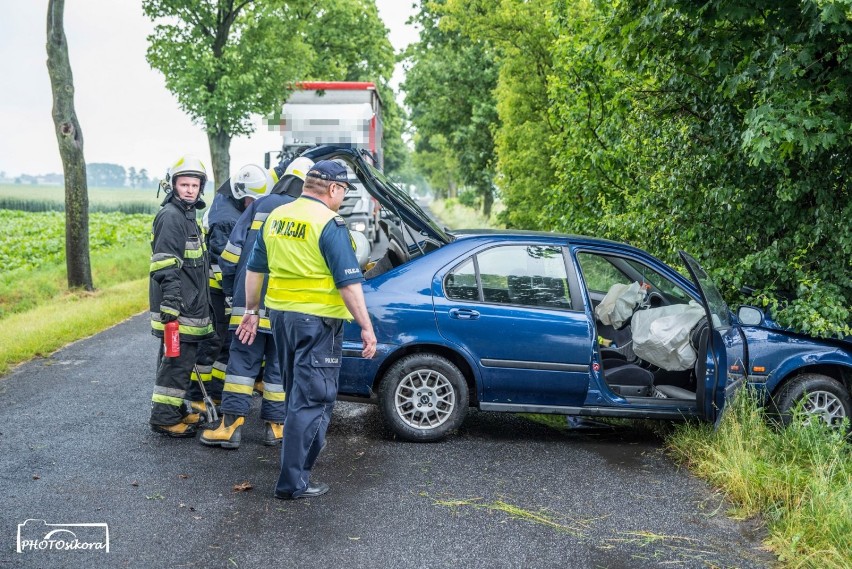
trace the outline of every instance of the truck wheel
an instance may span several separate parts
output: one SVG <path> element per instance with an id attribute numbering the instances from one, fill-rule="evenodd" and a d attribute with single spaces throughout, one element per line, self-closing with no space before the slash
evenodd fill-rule
<path id="1" fill-rule="evenodd" d="M 446 358 L 431 353 L 419 353 L 407 356 L 395 363 L 385 374 L 380 387 L 380 408 L 384 421 L 395 434 L 402 439 L 417 442 L 437 441 L 462 423 L 468 407 L 468 390 L 466 381 L 459 369 Z"/>
<path id="2" fill-rule="evenodd" d="M 820 374 L 806 373 L 798 376 L 782 387 L 772 398 L 772 404 L 776 415 L 784 425 L 790 424 L 795 418 L 799 418 L 806 424 L 815 419 L 820 420 L 833 427 L 840 427 L 844 419 L 852 416 L 852 402 L 849 394 L 842 384 L 831 378 Z"/>

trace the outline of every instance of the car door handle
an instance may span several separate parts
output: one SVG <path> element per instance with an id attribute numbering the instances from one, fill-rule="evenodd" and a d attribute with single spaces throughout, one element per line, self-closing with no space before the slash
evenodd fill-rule
<path id="1" fill-rule="evenodd" d="M 449 310 L 449 314 L 451 318 L 463 320 L 477 320 L 481 314 L 477 311 L 469 309 L 464 309 L 454 308 Z"/>

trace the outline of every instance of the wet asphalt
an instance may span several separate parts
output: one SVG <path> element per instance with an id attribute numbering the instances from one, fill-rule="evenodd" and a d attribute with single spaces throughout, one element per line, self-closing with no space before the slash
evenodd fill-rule
<path id="1" fill-rule="evenodd" d="M 664 456 L 660 441 L 647 431 L 631 428 L 561 431 L 512 415 L 471 411 L 459 432 L 440 443 L 416 444 L 393 440 L 382 426 L 378 409 L 367 404 L 337 403 L 328 436 L 328 446 L 316 465 L 314 477 L 331 485 L 331 492 L 319 498 L 284 502 L 272 498 L 280 448 L 263 446 L 257 399 L 244 431 L 241 449 L 232 451 L 202 447 L 197 440 L 171 440 L 152 433 L 147 425 L 157 345 L 142 314 L 100 334 L 23 365 L 0 381 L 0 498 L 0 567 L 126 567 L 259 568 L 263 567 L 382 568 L 504 567 L 619 568 L 670 567 L 771 567 L 776 561 L 762 549 L 759 524 L 728 519 L 728 506 L 719 495 Z M 17 551 L 19 525 L 30 519 L 56 524 L 101 523 L 109 528 L 109 551 Z M 33 538 L 34 525 L 25 525 L 22 534 Z"/>

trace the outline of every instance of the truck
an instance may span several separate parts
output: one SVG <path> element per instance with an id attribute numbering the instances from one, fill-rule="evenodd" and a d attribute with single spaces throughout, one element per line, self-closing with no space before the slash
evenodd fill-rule
<path id="1" fill-rule="evenodd" d="M 382 101 L 373 82 L 300 82 L 284 104 L 281 113 L 270 118 L 268 122 L 271 129 L 280 130 L 283 139 L 281 151 L 266 152 L 265 163 L 268 169 L 273 154 L 277 153 L 278 160 L 293 158 L 308 148 L 318 145 L 329 144 L 361 151 L 372 165 L 383 171 L 383 144 Z M 380 206 L 355 177 L 354 172 L 350 172 L 350 181 L 357 190 L 346 195 L 339 211 L 351 230 L 363 232 L 373 243 L 380 240 L 379 220 Z"/>

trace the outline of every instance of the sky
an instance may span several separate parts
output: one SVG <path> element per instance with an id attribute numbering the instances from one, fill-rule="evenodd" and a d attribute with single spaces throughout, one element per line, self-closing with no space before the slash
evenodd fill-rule
<path id="1" fill-rule="evenodd" d="M 149 176 L 160 177 L 177 158 L 184 154 L 194 154 L 209 162 L 209 148 L 204 130 L 193 123 L 179 107 L 176 99 L 166 88 L 163 76 L 146 63 L 147 35 L 153 31 L 153 25 L 142 13 L 140 0 L 65 0 L 65 26 L 75 90 L 75 108 L 83 135 L 86 163 L 105 162 L 147 169 Z M 47 0 L 0 0 L 0 108 L 0 170 L 8 178 L 24 173 L 36 175 L 63 171 L 51 115 L 52 99 L 45 49 Z M 233 138 L 231 146 L 231 166 L 233 171 L 250 162 L 262 164 L 264 152 L 281 148 L 280 133 L 268 132 L 258 116 L 253 119 L 257 131 L 250 137 Z M 417 37 L 417 31 L 405 23 L 413 13 L 412 0 L 375 0 L 389 33 L 389 38 L 397 53 Z M 399 65 L 391 85 L 397 86 L 402 77 Z"/>

